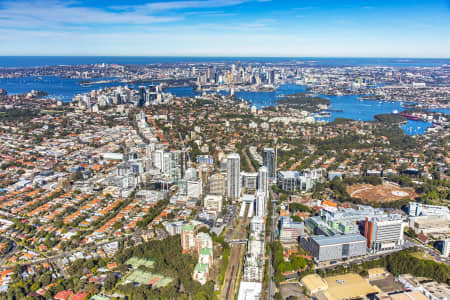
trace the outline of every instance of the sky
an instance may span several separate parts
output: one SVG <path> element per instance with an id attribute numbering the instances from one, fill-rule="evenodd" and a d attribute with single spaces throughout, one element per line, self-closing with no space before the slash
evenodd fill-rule
<path id="1" fill-rule="evenodd" d="M 399 57 L 450 58 L 450 0 L 389 0 L 385 1 L 365 0 L 307 0 L 183 0 L 179 1 L 109 0 L 84 1 L 80 0 L 0 0 L 0 55 L 86 55 L 137 56 L 244 56 L 307 57 Z"/>

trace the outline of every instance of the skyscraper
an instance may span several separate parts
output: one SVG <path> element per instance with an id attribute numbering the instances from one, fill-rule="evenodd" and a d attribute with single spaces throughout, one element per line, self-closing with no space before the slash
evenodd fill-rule
<path id="1" fill-rule="evenodd" d="M 260 192 L 264 193 L 264 194 L 267 199 L 269 195 L 268 194 L 268 168 L 264 166 L 263 166 L 259 168 L 258 175 L 258 192 Z"/>
<path id="2" fill-rule="evenodd" d="M 272 148 L 264 148 L 263 153 L 263 164 L 268 170 L 269 178 L 273 179 L 274 178 L 275 178 L 276 167 L 276 163 L 275 150 Z"/>
<path id="3" fill-rule="evenodd" d="M 273 85 L 275 82 L 275 71 L 273 70 L 271 70 L 269 74 L 269 83 Z"/>
<path id="4" fill-rule="evenodd" d="M 237 200 L 240 196 L 240 156 L 236 153 L 232 153 L 227 156 L 227 197 L 232 200 Z"/>

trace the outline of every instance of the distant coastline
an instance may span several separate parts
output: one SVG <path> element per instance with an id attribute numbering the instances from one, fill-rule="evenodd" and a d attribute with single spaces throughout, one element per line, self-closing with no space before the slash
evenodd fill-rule
<path id="1" fill-rule="evenodd" d="M 450 65 L 450 58 L 385 58 L 339 57 L 335 58 L 331 57 L 219 57 L 210 56 L 206 57 L 198 56 L 0 56 L 0 68 L 25 68 L 49 66 L 60 65 L 80 65 L 99 64 L 103 63 L 108 64 L 136 65 L 155 64 L 188 63 L 208 63 L 217 62 L 230 63 L 239 61 L 244 62 L 278 63 L 303 62 L 305 66 L 358 66 L 371 65 L 390 66 L 417 67 Z"/>

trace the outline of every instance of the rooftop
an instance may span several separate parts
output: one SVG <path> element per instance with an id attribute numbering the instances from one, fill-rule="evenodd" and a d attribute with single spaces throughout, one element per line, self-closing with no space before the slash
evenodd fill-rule
<path id="1" fill-rule="evenodd" d="M 349 299 L 360 298 L 364 298 L 366 295 L 381 292 L 376 286 L 373 286 L 362 277 L 360 275 L 352 273 L 347 274 L 334 276 L 324 278 L 328 285 L 328 289 L 326 293 L 328 299 L 333 300 Z"/>
<path id="2" fill-rule="evenodd" d="M 362 235 L 358 234 L 349 234 L 345 235 L 337 235 L 329 237 L 322 235 L 313 236 L 311 237 L 315 242 L 321 246 L 326 246 L 345 243 L 365 242 L 366 240 Z"/>
<path id="3" fill-rule="evenodd" d="M 307 275 L 301 279 L 301 281 L 308 290 L 312 293 L 314 293 L 322 290 L 326 290 L 328 287 L 327 283 L 319 275 L 315 274 L 309 274 L 311 275 Z"/>
<path id="4" fill-rule="evenodd" d="M 409 292 L 396 294 L 390 295 L 390 298 L 393 300 L 426 300 L 428 299 L 422 292 L 418 291 L 412 291 L 414 292 Z"/>

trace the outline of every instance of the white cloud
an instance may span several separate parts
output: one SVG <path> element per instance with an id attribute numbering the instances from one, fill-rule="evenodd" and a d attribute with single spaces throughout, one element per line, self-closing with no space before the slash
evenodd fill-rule
<path id="1" fill-rule="evenodd" d="M 65 30 L 69 29 L 75 31 L 84 30 L 88 31 L 89 27 L 96 25 L 122 25 L 126 26 L 145 25 L 180 21 L 190 14 L 196 14 L 199 16 L 230 17 L 235 15 L 233 14 L 224 12 L 218 13 L 211 13 L 207 11 L 185 11 L 181 12 L 178 10 L 185 10 L 205 8 L 212 8 L 227 7 L 249 2 L 264 2 L 267 0 L 197 0 L 162 2 L 147 3 L 142 5 L 134 5 L 99 8 L 82 6 L 79 2 L 74 1 L 54 0 L 39 0 L 35 1 L 31 0 L 23 0 L 19 1 L 7 0 L 0 3 L 0 27 L 7 28 L 12 28 L 33 29 L 37 28 L 44 29 Z M 173 10 L 177 12 L 168 12 Z"/>
<path id="2" fill-rule="evenodd" d="M 53 1 L 8 1 L 0 4 L 0 26 L 4 27 L 35 28 L 40 26 L 59 27 L 66 25 L 79 25 L 83 26 L 97 24 L 148 24 L 177 21 L 183 18 L 180 16 L 175 17 L 157 16 L 137 12 L 125 12 L 111 11 L 95 8 L 78 6 L 75 2 L 52 0 Z"/>
<path id="3" fill-rule="evenodd" d="M 139 11 L 146 10 L 150 12 L 155 12 L 186 9 L 210 8 L 214 8 L 234 6 L 248 2 L 269 2 L 272 0 L 190 0 L 186 1 L 176 1 L 162 2 L 148 3 L 143 5 L 139 5 L 117 6 L 113 8 L 120 9 L 125 9 L 135 11 Z"/>

